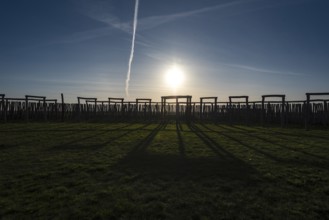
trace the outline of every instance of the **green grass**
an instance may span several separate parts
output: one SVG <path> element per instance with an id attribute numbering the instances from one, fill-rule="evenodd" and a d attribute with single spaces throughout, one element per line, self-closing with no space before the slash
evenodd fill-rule
<path id="1" fill-rule="evenodd" d="M 253 219 L 257 218 L 276 219 L 320 219 L 329 218 L 329 130 L 314 130 L 269 128 L 207 124 L 145 123 L 118 123 L 114 124 L 86 123 L 40 123 L 20 124 L 0 124 L 0 219 L 32 219 L 36 218 L 77 219 L 169 219 Z"/>

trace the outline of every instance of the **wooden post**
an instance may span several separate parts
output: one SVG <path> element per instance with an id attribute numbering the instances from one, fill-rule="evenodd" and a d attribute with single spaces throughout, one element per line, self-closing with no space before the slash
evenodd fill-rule
<path id="1" fill-rule="evenodd" d="M 124 114 L 124 99 L 122 99 L 121 102 L 121 107 L 122 117 Z"/>
<path id="2" fill-rule="evenodd" d="M 261 112 L 261 125 L 264 126 L 264 122 L 265 112 L 265 105 L 264 100 L 265 102 L 265 98 L 263 95 L 262 97 Z"/>
<path id="3" fill-rule="evenodd" d="M 64 96 L 62 92 L 61 94 L 61 101 L 62 105 L 61 106 L 61 120 L 63 123 L 64 119 L 65 109 Z"/>
<path id="4" fill-rule="evenodd" d="M 55 118 L 57 121 L 58 117 L 58 107 L 57 98 L 55 101 Z"/>
<path id="5" fill-rule="evenodd" d="M 217 97 L 215 97 L 215 105 L 214 112 L 216 115 L 217 111 Z"/>
<path id="6" fill-rule="evenodd" d="M 232 124 L 233 112 L 232 103 L 232 99 L 233 98 L 229 97 L 229 120 L 230 124 Z"/>
<path id="7" fill-rule="evenodd" d="M 5 99 L 5 94 L 1 94 L 0 97 L 1 95 L 2 109 L 4 122 L 7 122 L 7 99 Z"/>
<path id="8" fill-rule="evenodd" d="M 193 119 L 195 117 L 195 113 L 196 103 L 194 101 L 193 106 Z"/>
<path id="9" fill-rule="evenodd" d="M 178 120 L 179 114 L 179 106 L 178 99 L 176 96 L 176 120 Z"/>
<path id="10" fill-rule="evenodd" d="M 161 115 L 164 116 L 164 99 L 165 98 L 161 97 Z"/>
<path id="11" fill-rule="evenodd" d="M 136 104 L 136 114 L 139 115 L 139 99 L 136 99 L 135 106 Z"/>
<path id="12" fill-rule="evenodd" d="M 1 106 L 3 114 L 4 122 L 6 122 L 6 119 L 5 110 L 6 112 L 5 107 L 5 97 L 4 99 L 5 95 L 4 94 L 0 94 L 1 98 Z"/>
<path id="13" fill-rule="evenodd" d="M 78 119 L 80 122 L 81 116 L 80 103 L 80 97 L 78 97 Z"/>
<path id="14" fill-rule="evenodd" d="M 43 100 L 43 108 L 44 120 L 47 121 L 47 111 L 46 106 L 47 108 L 46 101 L 46 97 L 44 97 Z"/>
<path id="15" fill-rule="evenodd" d="M 203 100 L 204 99 L 200 98 L 200 119 L 204 118 L 203 117 Z"/>
<path id="16" fill-rule="evenodd" d="M 28 101 L 28 97 L 26 94 L 25 99 L 25 117 L 27 123 L 29 120 L 29 116 Z"/>
<path id="17" fill-rule="evenodd" d="M 192 108 L 192 99 L 190 96 L 188 99 L 188 106 L 187 104 L 188 110 L 188 123 L 190 121 L 192 116 L 191 117 L 192 112 L 191 114 Z"/>
<path id="18" fill-rule="evenodd" d="M 305 114 L 305 129 L 308 130 L 309 128 L 310 112 L 310 94 L 308 93 L 306 93 L 307 101 L 306 99 Z"/>
<path id="19" fill-rule="evenodd" d="M 4 105 L 4 121 L 7 122 L 7 114 L 8 102 L 9 102 L 7 98 Z"/>
<path id="20" fill-rule="evenodd" d="M 328 124 L 328 111 L 327 102 L 328 101 L 324 100 L 324 111 L 323 124 L 326 125 Z"/>
<path id="21" fill-rule="evenodd" d="M 97 97 L 94 101 L 95 105 L 94 114 L 96 117 L 97 111 Z"/>
<path id="22" fill-rule="evenodd" d="M 285 96 L 283 96 L 282 99 L 282 103 L 281 118 L 281 127 L 284 127 L 285 121 Z"/>
<path id="23" fill-rule="evenodd" d="M 249 104 L 249 98 L 247 95 L 246 100 L 246 114 L 245 112 L 246 118 L 246 125 L 249 125 L 249 111 L 250 113 Z"/>

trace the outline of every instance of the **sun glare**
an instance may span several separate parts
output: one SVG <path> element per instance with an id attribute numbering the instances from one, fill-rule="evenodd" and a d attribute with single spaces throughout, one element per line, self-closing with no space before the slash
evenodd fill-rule
<path id="1" fill-rule="evenodd" d="M 175 89 L 177 88 L 183 83 L 184 79 L 184 73 L 181 68 L 177 67 L 178 66 L 174 66 L 172 67 L 166 71 L 165 78 L 166 83 L 171 87 Z"/>

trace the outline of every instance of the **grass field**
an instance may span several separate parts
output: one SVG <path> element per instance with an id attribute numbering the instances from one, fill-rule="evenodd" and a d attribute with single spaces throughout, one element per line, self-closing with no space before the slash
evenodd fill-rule
<path id="1" fill-rule="evenodd" d="M 169 219 L 253 219 L 257 218 L 276 219 L 329 219 L 329 130 L 315 130 L 268 128 L 194 123 L 190 124 L 170 122 L 168 123 L 121 123 L 111 124 L 89 123 L 60 123 L 0 124 L 0 218 L 11 219 L 55 218 L 60 219 L 76 218 L 83 219 Z"/>

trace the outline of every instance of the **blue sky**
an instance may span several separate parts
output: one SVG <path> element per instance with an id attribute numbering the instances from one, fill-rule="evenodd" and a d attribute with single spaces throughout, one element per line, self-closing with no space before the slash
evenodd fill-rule
<path id="1" fill-rule="evenodd" d="M 288 100 L 305 99 L 305 92 L 329 92 L 329 0 L 242 0 L 238 1 L 208 0 L 139 0 L 138 14 L 134 53 L 129 86 L 129 98 L 124 92 L 132 41 L 135 0 L 0 0 L 0 6 L 0 93 L 5 93 L 7 97 L 21 97 L 27 94 L 34 95 L 45 95 L 50 98 L 59 98 L 63 92 L 67 100 L 76 102 L 76 96 L 96 97 L 101 100 L 105 100 L 109 97 L 124 97 L 128 100 L 139 98 L 151 98 L 158 101 L 161 95 L 184 94 L 192 95 L 195 101 L 202 96 L 218 96 L 219 100 L 226 101 L 229 95 L 249 95 L 252 100 L 259 100 L 262 94 L 286 94 Z M 185 74 L 185 82 L 174 91 L 164 81 L 165 72 L 173 65 L 181 66 Z"/>

